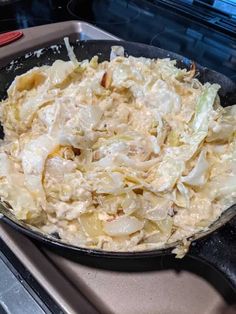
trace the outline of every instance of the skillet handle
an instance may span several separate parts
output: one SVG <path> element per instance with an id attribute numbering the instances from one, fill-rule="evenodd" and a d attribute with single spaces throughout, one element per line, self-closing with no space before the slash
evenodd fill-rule
<path id="1" fill-rule="evenodd" d="M 202 261 L 210 265 L 222 273 L 225 278 L 229 281 L 233 289 L 236 291 L 236 216 L 232 220 L 222 227 L 206 237 L 203 238 L 196 241 L 192 242 L 188 255 L 194 258 Z"/>
<path id="2" fill-rule="evenodd" d="M 8 32 L 0 34 L 0 47 L 11 43 L 17 40 L 23 36 L 23 32 L 21 31 L 10 31 L 12 32 Z"/>

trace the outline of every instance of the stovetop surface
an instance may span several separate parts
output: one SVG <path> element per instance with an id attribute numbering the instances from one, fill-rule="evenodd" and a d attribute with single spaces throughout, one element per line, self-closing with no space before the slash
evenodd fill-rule
<path id="1" fill-rule="evenodd" d="M 49 249 L 39 248 L 37 243 L 32 242 L 24 236 L 0 221 L 0 233 L 4 241 L 22 263 L 26 265 L 30 273 L 20 271 L 20 275 L 25 281 L 34 276 L 45 290 L 58 303 L 52 306 L 52 302 L 38 286 L 31 282 L 31 287 L 45 304 L 50 310 L 47 314 L 100 314 L 183 314 L 236 314 L 235 294 L 223 277 L 212 268 L 187 257 L 181 260 L 177 260 L 171 256 L 163 256 L 151 261 L 147 259 L 145 264 L 156 263 L 152 270 L 146 271 L 132 271 L 128 272 L 100 269 L 94 265 L 89 264 L 81 259 L 80 263 L 53 253 Z M 5 291 L 3 291 L 3 302 L 7 303 Z M 13 289 L 12 297 L 17 298 Z M 2 298 L 0 292 L 0 306 Z M 55 308 L 58 304 L 61 309 Z M 38 299 L 37 304 L 41 305 Z M 16 314 L 11 312 L 6 314 Z"/>
<path id="2" fill-rule="evenodd" d="M 76 19 L 89 22 L 125 40 L 136 41 L 158 46 L 162 48 L 176 52 L 189 58 L 205 66 L 216 70 L 236 80 L 236 5 L 235 1 L 225 1 L 175 0 L 73 0 L 23 0 L 14 1 L 10 0 L 0 0 L 0 32 L 23 28 L 56 22 Z M 211 2 L 215 2 L 214 7 L 206 4 Z"/>

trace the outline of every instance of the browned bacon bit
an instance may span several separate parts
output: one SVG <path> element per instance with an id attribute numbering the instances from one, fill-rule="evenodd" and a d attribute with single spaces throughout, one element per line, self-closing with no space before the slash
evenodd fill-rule
<path id="1" fill-rule="evenodd" d="M 81 154 L 79 153 L 81 153 L 79 148 L 72 147 L 72 149 L 76 157 L 77 156 Z"/>
<path id="2" fill-rule="evenodd" d="M 193 78 L 195 76 L 196 72 L 196 65 L 193 61 L 190 68 L 191 74 L 191 78 Z"/>
<path id="3" fill-rule="evenodd" d="M 93 159 L 94 161 L 98 161 L 101 157 L 101 155 L 99 151 L 95 151 L 93 154 Z"/>
<path id="4" fill-rule="evenodd" d="M 117 215 L 119 216 L 123 216 L 124 214 L 123 208 L 118 208 L 117 211 Z"/>
<path id="5" fill-rule="evenodd" d="M 142 195 L 143 194 L 143 190 L 138 188 L 132 190 L 135 192 L 133 193 L 140 194 Z"/>
<path id="6" fill-rule="evenodd" d="M 195 76 L 196 70 L 196 66 L 194 62 L 192 62 L 190 67 L 190 71 L 188 72 L 188 76 L 184 78 L 185 81 L 189 81 Z"/>
<path id="7" fill-rule="evenodd" d="M 106 221 L 109 222 L 113 221 L 115 218 L 113 217 L 108 218 Z"/>
<path id="8" fill-rule="evenodd" d="M 106 89 L 110 87 L 112 78 L 111 73 L 108 71 L 104 73 L 101 81 L 101 85 L 105 88 L 106 88 Z"/>

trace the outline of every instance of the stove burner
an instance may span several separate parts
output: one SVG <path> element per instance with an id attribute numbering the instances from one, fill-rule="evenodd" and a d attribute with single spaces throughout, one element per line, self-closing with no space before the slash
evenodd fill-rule
<path id="1" fill-rule="evenodd" d="M 134 20 L 139 17 L 140 13 L 140 8 L 132 2 L 124 0 L 117 1 L 117 0 L 110 1 L 108 0 L 80 0 L 78 1 L 74 0 L 70 0 L 67 5 L 67 9 L 70 15 L 78 19 L 81 19 L 85 21 L 90 22 L 96 23 L 96 25 L 113 24 L 121 24 L 128 23 Z"/>

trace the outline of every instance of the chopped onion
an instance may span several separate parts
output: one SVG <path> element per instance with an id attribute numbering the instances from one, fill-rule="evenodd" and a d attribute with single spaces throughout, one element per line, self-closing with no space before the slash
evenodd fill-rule
<path id="1" fill-rule="evenodd" d="M 112 221 L 104 223 L 104 230 L 108 235 L 113 236 L 123 236 L 132 234 L 140 230 L 144 227 L 144 221 L 141 221 L 134 217 L 128 216 L 122 216 Z"/>

